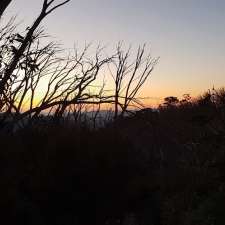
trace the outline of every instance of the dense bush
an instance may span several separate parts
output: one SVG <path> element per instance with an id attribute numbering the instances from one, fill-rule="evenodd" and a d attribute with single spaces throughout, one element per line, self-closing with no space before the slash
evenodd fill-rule
<path id="1" fill-rule="evenodd" d="M 121 118 L 105 127 L 90 130 L 87 125 L 72 124 L 39 120 L 14 131 L 2 129 L 0 134 L 1 146 L 0 156 L 1 176 L 1 182 L 0 203 L 2 215 L 1 220 L 5 219 L 10 224 L 85 224 L 164 224 L 168 225 L 177 224 L 191 225 L 212 224 L 224 224 L 225 220 L 223 212 L 225 205 L 225 125 L 224 121 L 225 103 L 225 91 L 219 90 L 213 99 L 204 96 L 196 100 L 163 106 L 157 110 L 146 109 L 138 112 L 132 116 Z"/>

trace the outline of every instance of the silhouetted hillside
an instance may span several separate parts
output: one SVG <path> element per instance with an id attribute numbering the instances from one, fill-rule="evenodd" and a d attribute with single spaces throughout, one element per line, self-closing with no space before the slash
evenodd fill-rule
<path id="1" fill-rule="evenodd" d="M 164 225 L 183 224 L 187 225 L 224 224 L 225 192 L 225 91 L 220 89 L 213 95 L 209 93 L 196 100 L 184 101 L 178 101 L 174 104 L 165 104 L 157 110 L 146 109 L 132 113 L 132 115 L 125 117 L 119 117 L 115 121 L 106 123 L 106 126 L 95 129 L 85 124 L 63 119 L 57 121 L 41 117 L 26 123 L 17 130 L 1 129 L 0 137 L 1 143 L 0 159 L 1 173 L 1 190 L 0 194 L 1 220 L 5 219 L 8 224 L 46 224 L 50 225 L 67 224 L 87 225 L 91 224 L 102 225 L 111 224 Z"/>

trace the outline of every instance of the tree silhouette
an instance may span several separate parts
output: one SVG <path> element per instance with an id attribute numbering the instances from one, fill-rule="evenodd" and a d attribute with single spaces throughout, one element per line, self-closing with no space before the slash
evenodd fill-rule
<path id="1" fill-rule="evenodd" d="M 124 51 L 122 47 L 122 43 L 119 43 L 116 51 L 115 58 L 112 65 L 116 68 L 115 69 L 110 70 L 112 76 L 114 80 L 115 86 L 115 105 L 114 109 L 115 113 L 114 117 L 117 118 L 119 109 L 121 110 L 121 116 L 123 116 L 125 112 L 127 112 L 129 106 L 133 106 L 137 107 L 142 106 L 141 102 L 135 97 L 148 78 L 149 77 L 158 61 L 158 58 L 151 58 L 150 55 L 145 55 L 145 45 L 139 47 L 135 56 L 135 60 L 133 61 L 130 60 L 130 49 Z"/>
<path id="2" fill-rule="evenodd" d="M 179 104 L 179 102 L 178 98 L 173 96 L 169 96 L 169 97 L 164 98 L 164 105 L 167 106 L 175 106 L 178 102 Z"/>
<path id="3" fill-rule="evenodd" d="M 31 27 L 26 30 L 28 30 L 25 36 L 20 38 L 21 43 L 18 47 L 13 49 L 14 51 L 14 55 L 10 63 L 2 75 L 0 82 L 0 96 L 4 95 L 6 85 L 9 79 L 12 77 L 13 73 L 17 66 L 19 61 L 27 48 L 32 42 L 34 37 L 34 33 L 44 18 L 58 8 L 65 4 L 69 2 L 71 0 L 64 1 L 61 3 L 54 5 L 55 1 L 56 0 L 44 0 L 43 5 L 41 11 L 39 15 L 36 19 Z"/>
<path id="4" fill-rule="evenodd" d="M 0 19 L 1 17 L 8 6 L 11 2 L 13 0 L 1 0 L 0 5 Z"/>
<path id="5" fill-rule="evenodd" d="M 74 55 L 69 54 L 66 57 L 63 49 L 53 42 L 43 45 L 41 40 L 46 37 L 45 33 L 40 27 L 40 23 L 50 14 L 58 8 L 68 3 L 70 0 L 63 1 L 51 0 L 43 0 L 43 4 L 40 13 L 31 26 L 26 29 L 23 33 L 15 31 L 17 29 L 12 19 L 0 32 L 0 46 L 1 50 L 0 55 L 0 112 L 4 113 L 3 120 L 7 120 L 7 117 L 14 122 L 26 118 L 33 119 L 38 117 L 43 113 L 47 113 L 52 115 L 56 118 L 62 118 L 77 109 L 82 110 L 78 105 L 93 105 L 97 106 L 96 114 L 92 117 L 96 125 L 96 119 L 102 104 L 114 104 L 114 118 L 116 119 L 120 113 L 121 117 L 130 110 L 129 106 L 138 107 L 143 106 L 136 96 L 153 70 L 158 60 L 145 54 L 145 45 L 139 47 L 134 58 L 130 57 L 130 49 L 126 50 L 123 49 L 122 43 L 119 43 L 114 54 L 108 57 L 103 54 L 103 48 L 98 46 L 94 53 L 89 53 L 90 45 L 86 45 L 81 52 L 74 48 Z M 93 92 L 94 83 L 103 70 L 110 69 L 106 73 L 110 72 L 115 82 L 115 90 L 109 95 L 105 88 L 105 82 Z M 42 96 L 38 96 L 41 87 Z"/>

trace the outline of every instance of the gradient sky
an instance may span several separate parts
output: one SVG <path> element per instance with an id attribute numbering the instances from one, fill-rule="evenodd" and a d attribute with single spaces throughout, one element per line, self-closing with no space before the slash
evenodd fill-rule
<path id="1" fill-rule="evenodd" d="M 143 93 L 146 96 L 161 98 L 165 97 L 169 95 L 180 96 L 185 93 L 189 93 L 193 96 L 200 94 L 208 89 L 213 87 L 218 88 L 225 85 L 225 0 L 72 0 L 69 4 L 57 10 L 46 19 L 43 24 L 48 33 L 52 35 L 62 42 L 66 48 L 73 47 L 74 42 L 83 45 L 85 41 L 99 42 L 113 46 L 119 41 L 123 40 L 127 45 L 131 44 L 135 47 L 139 44 L 147 43 L 152 55 L 156 57 L 160 56 L 160 61 L 144 88 Z M 4 18 L 14 15 L 18 15 L 18 19 L 28 26 L 31 23 L 41 8 L 42 0 L 13 0 Z"/>

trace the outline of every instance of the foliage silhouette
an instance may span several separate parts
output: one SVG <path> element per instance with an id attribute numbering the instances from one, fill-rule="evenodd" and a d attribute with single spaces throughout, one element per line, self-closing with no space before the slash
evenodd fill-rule
<path id="1" fill-rule="evenodd" d="M 224 206 L 224 170 L 225 160 L 224 147 L 225 142 L 224 103 L 225 93 L 223 89 L 216 92 L 212 101 L 206 105 L 202 103 L 202 97 L 196 100 L 171 107 L 154 110 L 147 109 L 127 117 L 109 123 L 106 128 L 90 129 L 86 124 L 80 125 L 75 121 L 56 123 L 51 120 L 38 120 L 12 133 L 7 133 L 2 130 L 0 135 L 1 143 L 0 157 L 1 161 L 1 208 L 10 224 L 35 224 L 34 220 L 40 224 L 118 224 L 124 224 L 133 222 L 137 224 L 209 224 L 213 221 L 217 224 L 224 224 L 224 218 L 221 210 Z M 197 123 L 192 117 L 200 116 L 212 118 L 202 123 Z"/>

